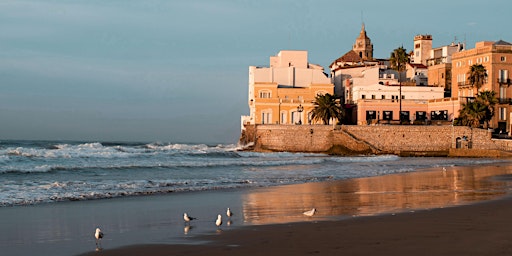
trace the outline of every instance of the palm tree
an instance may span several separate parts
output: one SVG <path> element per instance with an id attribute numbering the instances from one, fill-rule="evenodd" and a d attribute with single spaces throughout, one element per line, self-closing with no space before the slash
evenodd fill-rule
<path id="1" fill-rule="evenodd" d="M 329 121 L 334 118 L 335 119 L 340 120 L 344 117 L 344 112 L 341 108 L 339 104 L 336 103 L 336 97 L 328 93 L 323 95 L 317 95 L 313 103 L 315 106 L 311 113 L 311 118 L 316 121 L 321 120 L 325 124 L 329 124 Z"/>
<path id="2" fill-rule="evenodd" d="M 484 118 L 485 124 L 486 122 L 486 127 L 489 128 L 489 122 L 495 114 L 494 107 L 499 102 L 496 96 L 496 92 L 494 91 L 484 90 L 486 91 L 479 92 L 476 98 L 476 102 L 480 103 L 486 110 Z"/>
<path id="3" fill-rule="evenodd" d="M 389 61 L 390 61 L 391 68 L 397 71 L 399 75 L 399 94 L 400 114 L 399 112 L 400 117 L 400 121 L 402 121 L 402 104 L 401 99 L 402 101 L 401 84 L 401 73 L 405 71 L 406 69 L 406 65 L 409 61 L 409 58 L 407 52 L 406 54 L 406 49 L 401 46 L 393 51 L 391 54 Z"/>
<path id="4" fill-rule="evenodd" d="M 472 86 L 477 88 L 478 91 L 486 81 L 487 77 L 487 71 L 483 65 L 481 64 L 475 64 L 470 67 L 470 69 L 468 73 L 467 72 L 469 82 Z"/>
<path id="5" fill-rule="evenodd" d="M 462 108 L 460 109 L 459 120 L 458 120 L 460 125 L 473 127 L 474 128 L 479 127 L 481 122 L 485 117 L 486 113 L 486 109 L 485 106 L 476 101 L 473 101 L 462 104 Z"/>
<path id="6" fill-rule="evenodd" d="M 399 72 L 402 72 L 406 70 L 406 65 L 409 61 L 409 58 L 405 48 L 404 49 L 402 45 L 401 47 L 394 49 L 392 53 L 391 54 L 389 61 L 390 61 L 391 68 Z"/>

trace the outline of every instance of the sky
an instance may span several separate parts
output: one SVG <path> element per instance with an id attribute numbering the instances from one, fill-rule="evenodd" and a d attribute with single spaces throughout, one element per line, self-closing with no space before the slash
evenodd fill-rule
<path id="1" fill-rule="evenodd" d="M 236 143 L 240 134 L 240 115 L 248 115 L 248 66 L 269 66 L 269 58 L 282 50 L 308 50 L 309 63 L 320 64 L 328 74 L 328 65 L 351 49 L 363 22 L 374 46 L 374 58 L 388 58 L 393 49 L 403 45 L 410 52 L 415 34 L 429 34 L 433 35 L 433 48 L 455 42 L 467 42 L 467 48 L 474 48 L 475 42 L 504 40 L 512 43 L 511 16 L 512 2 L 508 0 L 425 1 L 421 2 L 404 0 L 386 1 L 377 0 L 355 1 L 323 0 L 98 0 L 0 0 L 0 139 L 169 142 L 174 143 Z"/>

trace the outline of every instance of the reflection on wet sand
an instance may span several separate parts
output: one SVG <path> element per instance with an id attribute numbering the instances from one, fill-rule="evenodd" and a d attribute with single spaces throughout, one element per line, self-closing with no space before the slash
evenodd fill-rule
<path id="1" fill-rule="evenodd" d="M 496 198 L 504 195 L 510 191 L 511 179 L 505 178 L 500 179 L 491 177 L 512 174 L 512 166 L 498 166 L 462 167 L 439 168 L 436 170 L 358 179 L 317 183 L 313 183 L 275 187 L 257 190 L 243 196 L 243 204 L 244 222 L 252 224 L 262 224 L 285 223 L 311 219 L 318 220 L 335 217 L 372 215 L 421 209 L 438 208 L 469 203 Z M 303 212 L 314 207 L 318 210 L 313 217 L 303 216 Z"/>

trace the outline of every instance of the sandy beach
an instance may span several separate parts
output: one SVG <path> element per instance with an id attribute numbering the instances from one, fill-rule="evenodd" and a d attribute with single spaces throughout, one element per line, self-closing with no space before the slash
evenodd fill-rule
<path id="1" fill-rule="evenodd" d="M 0 245 L 3 255 L 235 255 L 313 255 L 511 255 L 512 211 L 512 199 L 510 199 L 512 168 L 507 162 L 490 166 L 436 168 L 431 170 L 356 179 L 249 189 L 178 193 L 99 200 L 0 208 L 0 223 L 4 231 L 0 233 Z M 105 235 L 97 252 L 93 235 L 96 227 L 101 227 Z M 197 218 L 188 226 L 182 221 L 183 211 Z M 218 229 L 214 224 L 217 214 L 223 214 L 225 223 Z M 319 211 L 310 218 L 301 213 L 314 207 Z M 235 214 L 230 220 L 224 215 L 228 206 Z"/>
<path id="2" fill-rule="evenodd" d="M 212 243 L 207 245 L 146 245 L 132 246 L 95 253 L 90 253 L 86 255 L 190 255 L 346 255 L 450 255 L 494 255 L 512 255 L 512 220 L 512 200 L 506 199 L 467 206 L 372 217 L 363 217 L 340 221 L 330 221 L 258 226 L 234 230 L 211 238 Z"/>

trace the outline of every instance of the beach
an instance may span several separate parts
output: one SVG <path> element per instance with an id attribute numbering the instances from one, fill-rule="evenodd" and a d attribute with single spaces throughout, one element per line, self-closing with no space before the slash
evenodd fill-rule
<path id="1" fill-rule="evenodd" d="M 308 196 L 315 198 L 323 194 L 324 198 L 317 201 L 318 214 L 310 218 L 299 220 L 302 216 L 298 214 L 292 222 L 287 222 L 283 219 L 273 217 L 257 219 L 257 224 L 230 230 L 219 231 L 214 235 L 202 235 L 195 239 L 209 242 L 201 244 L 157 244 L 135 245 L 85 254 L 86 255 L 347 255 L 512 255 L 512 249 L 512 200 L 508 194 L 510 176 L 507 165 L 495 166 L 454 168 L 452 170 L 421 172 L 362 179 L 358 179 L 359 191 L 359 200 L 348 200 L 354 194 L 345 187 L 354 181 L 346 181 L 274 188 L 266 189 L 250 195 L 253 204 L 259 204 L 262 215 L 273 216 L 264 209 L 270 205 L 297 204 L 291 200 L 284 200 L 289 197 L 288 191 L 293 189 L 304 204 L 312 203 Z M 337 212 L 335 206 L 340 204 L 351 205 Z M 449 184 L 443 183 L 441 177 L 454 181 Z M 336 191 L 332 190 L 341 186 L 346 189 Z M 267 201 L 258 201 L 259 197 L 266 197 Z M 331 206 L 330 213 L 328 205 L 324 202 L 330 202 Z M 321 187 L 325 189 L 321 192 L 317 190 Z M 333 193 L 339 196 L 326 196 Z M 334 216 L 345 216 L 338 219 Z"/>
<path id="2" fill-rule="evenodd" d="M 510 219 L 512 215 L 512 199 L 501 200 L 458 207 L 371 217 L 362 217 L 339 221 L 307 222 L 301 223 L 259 226 L 235 230 L 218 236 L 211 237 L 212 243 L 205 245 L 145 245 L 131 246 L 118 249 L 90 253 L 86 255 L 190 255 L 355 255 L 418 255 L 479 255 L 512 255 L 512 223 Z"/>
<path id="3" fill-rule="evenodd" d="M 71 202 L 0 208 L 0 222 L 5 232 L 0 233 L 0 245 L 3 255 L 258 255 L 314 255 L 510 255 L 512 202 L 510 198 L 512 167 L 506 162 L 478 166 L 458 166 L 387 175 L 373 177 L 245 189 L 227 189 Z M 105 234 L 97 249 L 93 235 L 96 227 L 100 227 Z M 184 211 L 197 218 L 188 225 L 182 219 Z M 218 229 L 214 223 L 217 214 L 223 215 L 223 225 Z M 314 207 L 319 211 L 311 218 L 301 213 Z M 228 206 L 236 214 L 229 219 L 224 215 Z"/>

